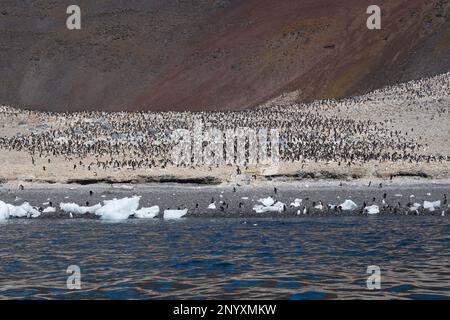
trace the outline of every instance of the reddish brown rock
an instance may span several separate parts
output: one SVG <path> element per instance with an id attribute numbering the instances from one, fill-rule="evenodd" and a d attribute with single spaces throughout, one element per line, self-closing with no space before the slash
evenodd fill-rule
<path id="1" fill-rule="evenodd" d="M 303 101 L 321 98 L 343 97 L 361 93 L 390 84 L 450 71 L 450 5 L 448 0 L 348 0 L 344 1 L 324 0 L 277 0 L 129 1 L 81 1 L 82 17 L 82 31 L 68 31 L 65 26 L 67 4 L 53 1 L 33 1 L 32 5 L 11 0 L 3 0 L 0 12 L 0 103 L 46 110 L 208 110 L 241 109 L 255 106 L 283 93 L 299 90 L 297 100 Z M 382 7 L 382 31 L 373 31 L 366 29 L 366 7 L 376 3 Z"/>

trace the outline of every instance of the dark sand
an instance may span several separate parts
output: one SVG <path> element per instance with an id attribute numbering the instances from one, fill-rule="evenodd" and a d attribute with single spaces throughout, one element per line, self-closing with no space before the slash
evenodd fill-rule
<path id="1" fill-rule="evenodd" d="M 270 183 L 259 185 L 234 186 L 230 185 L 208 186 L 168 184 L 130 185 L 98 185 L 26 185 L 22 191 L 18 186 L 4 185 L 0 187 L 0 200 L 15 205 L 19 205 L 26 201 L 34 206 L 44 208 L 48 206 L 42 204 L 50 200 L 58 212 L 42 214 L 40 218 L 68 218 L 69 214 L 59 210 L 59 203 L 64 202 L 73 202 L 82 206 L 87 205 L 91 206 L 105 200 L 141 195 L 140 207 L 148 207 L 156 205 L 160 207 L 160 216 L 165 209 L 180 209 L 189 208 L 188 217 L 261 217 L 304 216 L 303 209 L 305 205 L 309 209 L 306 216 L 337 215 L 348 215 L 361 214 L 364 202 L 367 206 L 374 204 L 380 206 L 380 215 L 405 214 L 414 215 L 409 209 L 410 203 L 419 203 L 423 205 L 424 200 L 433 201 L 441 200 L 441 207 L 432 212 L 423 209 L 419 210 L 419 214 L 433 215 L 450 215 L 450 209 L 445 201 L 445 195 L 450 196 L 450 185 L 449 181 L 437 182 L 429 182 L 425 180 L 403 181 L 372 181 L 370 188 L 367 181 L 353 181 L 349 182 L 329 181 L 317 181 L 290 183 Z M 253 209 L 254 205 L 259 204 L 258 200 L 269 196 L 286 204 L 285 212 L 256 213 Z M 346 199 L 352 199 L 358 206 L 357 210 L 340 212 L 327 209 L 327 204 L 340 205 Z M 302 205 L 297 208 L 289 205 L 297 198 L 303 199 Z M 312 208 L 321 201 L 325 210 L 321 211 Z M 215 201 L 217 209 L 213 210 L 207 208 L 211 201 Z M 74 217 L 94 218 L 94 215 L 85 214 Z M 381 202 L 385 193 L 385 205 Z"/>

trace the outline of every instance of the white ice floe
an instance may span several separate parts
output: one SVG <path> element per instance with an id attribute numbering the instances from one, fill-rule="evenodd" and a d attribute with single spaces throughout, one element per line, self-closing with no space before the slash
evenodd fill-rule
<path id="1" fill-rule="evenodd" d="M 187 214 L 188 210 L 189 209 L 177 210 L 173 210 L 167 209 L 169 210 L 164 210 L 164 213 L 163 218 L 166 219 L 177 219 L 181 218 Z"/>
<path id="2" fill-rule="evenodd" d="M 0 221 L 3 220 L 5 220 L 9 218 L 9 208 L 7 204 L 1 201 L 0 202 Z"/>
<path id="3" fill-rule="evenodd" d="M 268 206 L 272 206 L 275 202 L 275 200 L 271 197 L 269 195 L 269 197 L 257 200 L 260 202 L 265 206 L 268 207 Z"/>
<path id="4" fill-rule="evenodd" d="M 208 209 L 215 210 L 216 208 L 216 207 L 215 203 L 211 203 L 208 205 Z"/>
<path id="5" fill-rule="evenodd" d="M 424 201 L 423 207 L 425 208 L 423 209 L 428 209 L 430 211 L 434 211 L 435 209 L 440 207 L 441 203 L 441 201 L 439 200 L 435 201 L 431 201 L 433 202 L 428 201 Z"/>
<path id="6" fill-rule="evenodd" d="M 375 205 L 367 206 L 365 207 L 364 210 L 366 212 L 370 215 L 374 214 L 378 214 L 380 212 L 379 210 L 379 206 L 374 204 Z"/>
<path id="7" fill-rule="evenodd" d="M 21 217 L 36 218 L 38 217 L 42 214 L 37 209 L 31 206 L 28 202 L 24 202 L 21 206 L 16 206 L 9 204 L 6 205 L 9 207 L 9 213 L 10 217 L 23 218 Z"/>
<path id="8" fill-rule="evenodd" d="M 44 209 L 43 212 L 44 213 L 54 213 L 56 212 L 56 208 L 52 207 L 48 207 Z"/>
<path id="9" fill-rule="evenodd" d="M 259 204 L 254 206 L 253 209 L 256 213 L 275 212 L 282 212 L 284 208 L 285 204 L 281 202 L 278 201 L 272 205 L 267 205 L 269 206 L 263 205 L 259 205 Z"/>
<path id="10" fill-rule="evenodd" d="M 418 210 L 421 206 L 421 204 L 419 203 L 415 203 L 408 209 L 411 211 L 418 211 Z"/>
<path id="11" fill-rule="evenodd" d="M 299 199 L 297 198 L 293 200 L 295 201 L 291 203 L 290 206 L 295 207 L 300 207 L 301 203 L 302 203 L 302 199 Z"/>
<path id="12" fill-rule="evenodd" d="M 356 203 L 351 200 L 347 199 L 339 206 L 343 209 L 341 210 L 355 210 L 357 207 Z"/>
<path id="13" fill-rule="evenodd" d="M 159 214 L 160 210 L 159 206 L 156 205 L 151 207 L 146 208 L 142 208 L 134 211 L 134 217 L 142 219 L 149 218 L 153 218 Z"/>
<path id="14" fill-rule="evenodd" d="M 274 212 L 281 212 L 280 208 L 272 206 L 255 205 L 253 208 L 253 210 L 257 213 Z"/>
<path id="15" fill-rule="evenodd" d="M 100 216 L 101 220 L 124 220 L 133 214 L 137 210 L 139 206 L 140 196 L 134 196 L 128 198 L 128 197 L 120 199 L 106 200 L 104 202 L 104 206 L 96 210 L 95 214 Z"/>
<path id="16" fill-rule="evenodd" d="M 75 214 L 84 214 L 89 213 L 96 214 L 97 210 L 101 208 L 103 206 L 99 203 L 93 206 L 88 207 L 86 206 L 80 206 L 74 203 L 60 203 L 60 209 L 65 212 Z"/>

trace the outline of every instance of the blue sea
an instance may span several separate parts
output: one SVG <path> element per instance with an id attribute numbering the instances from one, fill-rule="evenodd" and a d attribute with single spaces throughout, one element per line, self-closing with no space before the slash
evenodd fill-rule
<path id="1" fill-rule="evenodd" d="M 387 298 L 410 299 L 450 299 L 450 221 L 448 217 L 426 216 L 355 216 L 348 217 L 266 218 L 262 219 L 206 218 L 188 218 L 177 221 L 151 220 L 129 220 L 118 223 L 106 223 L 98 220 L 78 219 L 10 220 L 0 224 L 0 299 L 380 299 Z M 368 266 L 376 266 L 379 270 L 380 288 L 368 289 Z M 79 289 L 69 289 L 66 282 L 73 274 L 69 266 L 79 266 Z"/>

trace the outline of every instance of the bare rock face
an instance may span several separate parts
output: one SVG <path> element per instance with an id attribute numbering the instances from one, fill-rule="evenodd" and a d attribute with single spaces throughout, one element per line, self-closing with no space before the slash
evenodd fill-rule
<path id="1" fill-rule="evenodd" d="M 154 0 L 79 1 L 82 13 L 82 29 L 70 31 L 66 27 L 68 1 L 37 0 L 33 1 L 2 0 L 0 11 L 0 104 L 55 111 L 104 110 L 224 110 L 249 108 L 266 102 L 285 93 L 297 92 L 295 100 L 304 101 L 320 98 L 336 98 L 358 94 L 390 84 L 450 71 L 450 5 L 448 0 L 348 0 L 344 1 L 324 0 L 198 0 L 194 1 Z M 366 8 L 377 3 L 382 9 L 382 30 L 368 30 Z"/>

